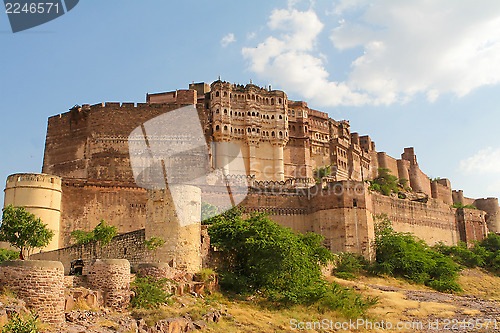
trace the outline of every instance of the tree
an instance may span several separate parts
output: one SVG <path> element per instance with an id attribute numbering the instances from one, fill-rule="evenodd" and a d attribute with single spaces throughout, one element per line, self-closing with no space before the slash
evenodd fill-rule
<path id="1" fill-rule="evenodd" d="M 46 224 L 43 224 L 43 222 L 33 214 L 28 212 L 24 207 L 16 207 L 9 205 L 4 209 L 2 217 L 2 223 L 0 227 L 0 241 L 8 242 L 14 247 L 19 249 L 21 259 L 23 259 L 31 254 L 35 248 L 41 248 L 47 246 L 50 242 L 54 235 L 54 232 L 48 229 Z"/>
<path id="2" fill-rule="evenodd" d="M 272 300 L 299 303 L 313 301 L 322 297 L 326 291 L 324 282 L 321 277 L 321 266 L 333 259 L 332 253 L 321 245 L 323 237 L 317 234 L 309 233 L 305 235 L 296 233 L 275 223 L 263 214 L 256 213 L 250 214 L 245 219 L 237 209 L 232 209 L 217 217 L 212 225 L 208 230 L 212 245 L 225 253 L 222 267 L 220 271 L 221 284 L 224 288 L 238 292 L 260 292 Z"/>
<path id="3" fill-rule="evenodd" d="M 117 235 L 117 227 L 115 226 L 107 225 L 105 221 L 101 220 L 99 224 L 90 232 L 80 230 L 76 230 L 71 233 L 71 236 L 76 239 L 76 244 L 84 244 L 89 242 L 98 241 L 101 247 L 109 243 L 113 237 Z"/>
<path id="4" fill-rule="evenodd" d="M 378 171 L 379 175 L 371 183 L 370 189 L 380 192 L 384 195 L 388 196 L 392 193 L 398 193 L 398 177 L 392 175 L 390 169 L 386 168 L 379 168 Z M 405 183 L 403 180 L 403 187 Z"/>

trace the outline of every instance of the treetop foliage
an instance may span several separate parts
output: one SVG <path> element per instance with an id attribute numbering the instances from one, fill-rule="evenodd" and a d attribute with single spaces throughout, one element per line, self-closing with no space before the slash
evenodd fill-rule
<path id="1" fill-rule="evenodd" d="M 99 242 L 101 247 L 107 244 L 111 241 L 113 237 L 117 235 L 117 226 L 108 225 L 103 219 L 100 222 L 92 231 L 88 232 L 80 230 L 76 230 L 71 233 L 71 237 L 72 237 L 76 240 L 76 244 L 84 244 L 90 242 L 95 241 Z"/>
<path id="2" fill-rule="evenodd" d="M 20 250 L 22 257 L 29 257 L 35 248 L 41 248 L 47 246 L 50 242 L 54 235 L 54 232 L 48 229 L 46 224 L 43 224 L 43 222 L 33 214 L 28 212 L 24 207 L 16 207 L 9 205 L 4 210 L 2 216 L 2 223 L 0 227 L 0 241 L 7 242 L 9 243 L 14 247 Z"/>

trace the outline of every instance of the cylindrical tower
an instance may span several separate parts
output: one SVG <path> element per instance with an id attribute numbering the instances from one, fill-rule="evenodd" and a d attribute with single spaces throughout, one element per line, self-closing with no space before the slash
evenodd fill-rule
<path id="1" fill-rule="evenodd" d="M 486 216 L 486 220 L 487 226 L 489 231 L 495 233 L 500 233 L 500 210 L 498 198 L 494 198 L 490 197 L 485 199 L 478 199 L 474 201 L 473 205 L 477 207 L 477 208 L 481 210 L 486 211 L 487 215 Z"/>
<path id="2" fill-rule="evenodd" d="M 64 305 L 64 269 L 62 263 L 57 261 L 26 260 L 22 261 L 9 261 L 3 262 L 0 266 L 0 285 L 13 291 L 20 299 L 24 300 L 29 308 L 35 311 L 43 322 L 58 325 L 63 324 L 65 320 Z"/>
<path id="3" fill-rule="evenodd" d="M 171 186 L 167 189 L 155 190 L 148 190 L 147 215 L 146 219 L 145 234 L 146 238 L 148 239 L 154 236 L 163 238 L 165 241 L 165 245 L 155 251 L 154 256 L 156 262 L 169 262 L 174 261 L 176 267 L 190 273 L 196 273 L 202 268 L 201 249 L 201 192 L 200 188 L 189 185 L 178 185 Z"/>
<path id="4" fill-rule="evenodd" d="M 5 191 L 4 207 L 11 205 L 18 207 L 24 207 L 31 213 L 40 218 L 47 227 L 54 232 L 54 236 L 48 246 L 43 249 L 45 251 L 54 250 L 59 248 L 59 237 L 61 209 L 61 194 L 61 177 L 45 174 L 23 173 L 10 175 L 7 179 Z"/>
<path id="5" fill-rule="evenodd" d="M 91 286 L 102 291 L 105 305 L 116 310 L 124 310 L 130 305 L 130 264 L 128 260 L 124 259 L 98 259 L 89 267 L 88 281 Z"/>

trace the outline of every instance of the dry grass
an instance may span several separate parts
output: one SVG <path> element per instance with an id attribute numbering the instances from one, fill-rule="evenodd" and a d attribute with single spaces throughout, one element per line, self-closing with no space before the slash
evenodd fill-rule
<path id="1" fill-rule="evenodd" d="M 481 297 L 488 300 L 500 301 L 500 277 L 493 275 L 493 274 L 481 269 L 467 269 L 462 271 L 459 278 L 459 282 L 463 290 L 463 294 L 467 294 L 474 295 Z"/>

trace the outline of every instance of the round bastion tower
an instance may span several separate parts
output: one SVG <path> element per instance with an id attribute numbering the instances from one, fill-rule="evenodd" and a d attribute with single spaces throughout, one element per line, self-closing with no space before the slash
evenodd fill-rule
<path id="1" fill-rule="evenodd" d="M 54 232 L 54 236 L 48 246 L 42 249 L 46 251 L 54 250 L 59 248 L 60 217 L 61 215 L 61 197 L 62 193 L 61 184 L 61 178 L 56 176 L 46 174 L 26 173 L 10 175 L 7 179 L 6 186 L 4 192 L 4 207 L 11 205 L 18 207 L 25 207 L 31 213 L 40 218 L 43 223 L 47 225 L 47 228 Z M 8 244 L 3 243 L 1 247 L 8 247 Z"/>
<path id="2" fill-rule="evenodd" d="M 202 268 L 201 249 L 201 192 L 200 188 L 189 185 L 170 185 L 168 189 L 148 190 L 147 213 L 145 231 L 146 240 L 152 237 L 162 237 L 165 241 L 165 245 L 155 251 L 152 258 L 154 262 L 161 262 L 166 263 L 175 262 L 176 267 L 190 273 L 196 273 Z"/>

